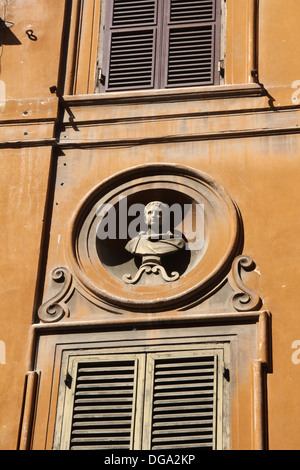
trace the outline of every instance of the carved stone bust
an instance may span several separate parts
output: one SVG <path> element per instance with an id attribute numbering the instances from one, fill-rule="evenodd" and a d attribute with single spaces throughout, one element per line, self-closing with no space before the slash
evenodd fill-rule
<path id="1" fill-rule="evenodd" d="M 168 206 L 160 201 L 152 201 L 145 206 L 144 217 L 147 228 L 147 231 L 141 231 L 138 236 L 130 240 L 124 248 L 134 255 L 142 257 L 142 264 L 136 276 L 132 279 L 130 275 L 124 275 L 123 280 L 127 283 L 134 283 L 138 282 L 144 272 L 148 274 L 160 274 L 165 281 L 169 282 L 179 279 L 179 274 L 175 271 L 169 277 L 162 265 L 161 258 L 173 254 L 181 250 L 185 247 L 185 243 L 184 239 L 176 236 L 169 230 L 164 231 L 164 228 L 169 226 L 169 221 Z"/>
<path id="2" fill-rule="evenodd" d="M 155 254 L 161 257 L 175 252 L 184 248 L 185 243 L 182 238 L 175 238 L 173 234 L 170 230 L 163 232 L 163 218 L 168 209 L 167 205 L 159 201 L 153 201 L 146 205 L 144 214 L 147 227 L 147 231 L 140 232 L 139 236 L 131 240 L 127 243 L 126 248 L 130 253 L 143 256 Z"/>

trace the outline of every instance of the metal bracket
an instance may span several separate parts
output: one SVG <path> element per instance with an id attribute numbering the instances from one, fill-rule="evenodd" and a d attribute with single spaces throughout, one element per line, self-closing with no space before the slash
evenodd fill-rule
<path id="1" fill-rule="evenodd" d="M 14 23 L 6 21 L 1 18 L 0 19 L 0 29 L 10 28 L 15 25 L 14 24 Z"/>
<path id="2" fill-rule="evenodd" d="M 97 80 L 98 84 L 106 85 L 105 84 L 105 75 L 102 74 L 102 69 L 103 68 L 99 67 L 97 69 Z"/>
<path id="3" fill-rule="evenodd" d="M 65 383 L 68 388 L 71 389 L 73 379 L 71 375 L 68 372 L 65 379 Z"/>
<path id="4" fill-rule="evenodd" d="M 225 61 L 223 60 L 219 60 L 218 65 L 218 71 L 221 77 L 224 78 L 225 74 Z"/>

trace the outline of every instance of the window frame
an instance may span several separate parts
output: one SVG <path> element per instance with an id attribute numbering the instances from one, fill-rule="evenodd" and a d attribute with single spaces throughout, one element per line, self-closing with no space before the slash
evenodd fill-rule
<path id="1" fill-rule="evenodd" d="M 270 313 L 266 311 L 254 312 L 207 314 L 196 311 L 192 313 L 182 312 L 176 314 L 176 319 L 165 313 L 141 315 L 131 315 L 116 319 L 104 315 L 102 319 L 91 322 L 66 322 L 58 324 L 37 324 L 32 326 L 34 353 L 31 376 L 38 376 L 39 380 L 28 382 L 24 398 L 24 414 L 21 419 L 21 430 L 20 449 L 35 450 L 52 450 L 58 405 L 58 390 L 62 371 L 65 366 L 65 351 L 85 349 L 113 348 L 133 346 L 140 349 L 142 345 L 152 344 L 160 348 L 170 344 L 180 344 L 190 342 L 196 338 L 204 344 L 211 342 L 228 342 L 230 351 L 229 356 L 230 374 L 225 373 L 230 384 L 229 410 L 227 418 L 231 428 L 225 429 L 224 439 L 226 449 L 237 450 L 245 448 L 256 450 L 263 450 L 267 448 L 267 405 L 265 391 L 267 374 L 270 366 Z M 29 419 L 33 426 L 28 427 Z"/>
<path id="2" fill-rule="evenodd" d="M 142 27 L 135 26 L 131 28 L 131 31 L 145 29 L 153 30 L 154 34 L 153 45 L 154 43 L 152 62 L 152 72 L 151 84 L 142 86 L 109 87 L 109 80 L 111 41 L 113 31 L 126 30 L 126 28 L 114 27 L 112 24 L 113 7 L 111 3 L 108 9 L 105 2 L 108 0 L 102 0 L 102 11 L 100 17 L 100 28 L 95 92 L 106 93 L 122 92 L 127 91 L 170 89 L 195 87 L 218 86 L 224 82 L 223 70 L 224 58 L 225 29 L 224 25 L 225 19 L 225 8 L 226 4 L 225 0 L 215 0 L 214 13 L 214 19 L 210 21 L 201 21 L 171 22 L 171 0 L 157 0 L 156 9 L 156 18 L 153 24 L 146 25 Z M 169 58 L 169 37 L 170 31 L 178 29 L 184 30 L 188 27 L 197 28 L 207 27 L 211 25 L 212 29 L 212 48 L 211 79 L 203 83 L 184 82 L 173 84 L 168 84 Z M 111 24 L 108 28 L 107 24 Z"/>
<path id="3" fill-rule="evenodd" d="M 99 94 L 100 90 L 98 81 L 99 75 L 99 60 L 101 56 L 98 52 L 103 50 L 101 42 L 102 35 L 101 26 L 101 20 L 105 11 L 105 0 L 74 0 L 70 9 L 66 9 L 66 18 L 65 27 L 67 40 L 63 44 L 62 49 L 66 58 L 61 71 L 60 86 L 61 94 L 66 96 Z M 220 85 L 236 85 L 257 83 L 257 76 L 251 72 L 258 67 L 258 13 L 257 0 L 245 0 L 245 8 L 241 9 L 238 1 L 227 2 L 222 0 L 221 49 L 220 58 L 221 62 L 220 66 L 225 69 L 225 76 L 221 80 Z M 240 39 L 237 43 L 235 39 L 237 34 Z"/>

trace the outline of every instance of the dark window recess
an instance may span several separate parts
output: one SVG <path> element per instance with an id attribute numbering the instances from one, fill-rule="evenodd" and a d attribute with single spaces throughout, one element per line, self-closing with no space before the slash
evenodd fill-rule
<path id="1" fill-rule="evenodd" d="M 221 0 L 111 0 L 106 3 L 106 12 L 103 63 L 101 68 L 102 78 L 101 92 L 126 90 L 209 85 L 218 84 L 220 75 L 218 68 L 220 46 Z"/>

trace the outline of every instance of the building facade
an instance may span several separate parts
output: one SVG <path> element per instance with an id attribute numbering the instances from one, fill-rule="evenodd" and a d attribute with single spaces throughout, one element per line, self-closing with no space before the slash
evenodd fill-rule
<path id="1" fill-rule="evenodd" d="M 300 84 L 298 15 L 300 8 L 298 0 L 130 0 L 3 0 L 0 5 L 1 233 L 0 446 L 2 450 L 99 449 L 215 449 L 286 450 L 299 448 L 300 327 L 297 293 L 299 278 L 299 124 Z"/>

